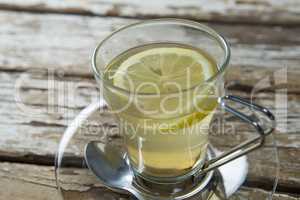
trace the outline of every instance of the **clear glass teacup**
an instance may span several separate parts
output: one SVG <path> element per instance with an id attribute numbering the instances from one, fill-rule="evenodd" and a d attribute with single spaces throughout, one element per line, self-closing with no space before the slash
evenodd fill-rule
<path id="1" fill-rule="evenodd" d="M 245 154 L 263 145 L 265 135 L 269 134 L 275 125 L 265 126 L 262 121 L 242 113 L 228 106 L 225 101 L 232 101 L 255 110 L 263 114 L 272 122 L 275 118 L 266 108 L 256 105 L 238 97 L 230 96 L 224 96 L 224 86 L 223 76 L 230 59 L 230 51 L 229 46 L 225 39 L 215 31 L 204 25 L 191 21 L 175 19 L 160 19 L 140 22 L 122 28 L 108 36 L 96 47 L 92 59 L 92 67 L 100 86 L 100 91 L 111 111 L 117 118 L 121 128 L 130 165 L 137 176 L 145 180 L 156 183 L 175 183 L 183 181 L 196 174 L 201 175 Z M 247 141 L 211 160 L 207 160 L 208 146 L 209 142 L 208 137 L 211 121 L 218 107 L 222 107 L 243 121 L 255 127 L 258 133 L 253 139 Z"/>

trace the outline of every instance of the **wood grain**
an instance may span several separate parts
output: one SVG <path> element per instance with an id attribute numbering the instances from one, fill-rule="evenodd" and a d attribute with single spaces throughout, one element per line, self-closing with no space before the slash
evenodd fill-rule
<path id="1" fill-rule="evenodd" d="M 0 17 L 1 26 L 0 31 L 2 36 L 0 39 L 2 46 L 0 50 L 0 69 L 10 71 L 25 71 L 31 69 L 56 70 L 62 73 L 67 74 L 85 76 L 91 76 L 90 63 L 90 56 L 97 43 L 114 30 L 120 27 L 133 22 L 134 20 L 115 18 L 100 18 L 76 16 L 31 14 L 25 13 L 1 12 Z M 284 67 L 297 70 L 300 60 L 300 48 L 299 44 L 300 40 L 300 28 L 266 27 L 258 26 L 236 25 L 227 25 L 207 24 L 213 27 L 226 36 L 230 42 L 232 51 L 231 65 L 234 67 L 252 67 L 253 71 L 262 68 L 273 72 Z"/>
<path id="2" fill-rule="evenodd" d="M 1 199 L 29 200 L 34 199 L 55 200 L 60 199 L 56 186 L 53 167 L 23 164 L 9 163 L 0 163 L 0 181 L 1 185 L 0 189 Z M 110 199 L 115 200 L 126 200 L 130 198 L 126 195 L 121 195 L 104 188 L 90 172 L 86 169 L 67 168 L 69 169 L 64 169 L 64 175 L 60 179 L 62 189 L 62 193 L 65 199 L 66 200 L 81 200 L 85 199 L 96 200 L 106 200 Z M 255 188 L 249 188 L 243 187 L 235 197 L 230 198 L 230 200 L 234 200 L 238 197 L 239 200 L 259 199 L 267 199 L 269 192 Z M 295 196 L 278 193 L 274 195 L 274 200 L 296 200 L 299 199 Z"/>
<path id="3" fill-rule="evenodd" d="M 137 18 L 170 17 L 176 17 L 187 18 L 197 20 L 203 20 L 227 22 L 259 23 L 280 24 L 299 24 L 300 20 L 299 14 L 300 12 L 300 5 L 298 0 L 283 0 L 279 1 L 275 0 L 213 0 L 209 1 L 203 0 L 191 0 L 187 1 L 173 0 L 166 0 L 164 1 L 154 0 L 147 2 L 136 0 L 116 0 L 112 1 L 102 0 L 70 0 L 54 1 L 32 0 L 23 1 L 19 0 L 12 1 L 8 0 L 0 0 L 0 8 L 8 10 L 24 10 L 34 12 L 45 12 L 66 13 L 103 16 L 117 16 Z"/>
<path id="4" fill-rule="evenodd" d="M 0 12 L 0 44 L 0 85 L 1 89 L 0 98 L 0 126 L 1 130 L 0 145 L 0 161 L 8 161 L 52 165 L 58 144 L 64 130 L 71 121 L 82 109 L 93 101 L 99 100 L 97 87 L 89 67 L 89 57 L 95 45 L 113 30 L 137 20 L 112 17 L 101 18 L 88 16 L 83 16 L 52 14 L 40 14 L 9 12 Z M 229 93 L 249 98 L 251 95 L 254 101 L 265 106 L 274 111 L 280 125 L 274 136 L 277 140 L 281 171 L 279 185 L 281 191 L 299 193 L 300 183 L 300 162 L 299 158 L 300 137 L 299 133 L 300 103 L 299 75 L 300 53 L 300 27 L 268 26 L 239 24 L 233 25 L 229 24 L 207 23 L 227 37 L 230 41 L 233 53 L 231 67 L 226 75 L 226 83 Z M 44 179 L 39 176 L 49 177 L 49 167 L 17 164 L 1 163 L 2 176 L 7 178 L 0 179 L 5 187 L 0 189 L 7 198 L 12 196 L 16 199 L 33 199 L 41 195 L 41 199 L 55 198 L 49 194 L 54 192 L 53 178 Z M 121 141 L 111 115 L 106 113 L 95 115 L 93 120 L 86 122 L 69 146 L 66 152 L 68 166 L 79 166 L 82 162 L 83 146 L 90 140 L 110 141 L 120 146 Z M 253 163 L 247 183 L 252 187 L 269 187 L 276 171 L 275 164 L 275 159 L 272 155 L 271 140 L 267 139 L 266 147 L 249 155 L 249 160 Z M 238 134 L 213 137 L 212 142 L 220 147 L 225 149 L 239 143 L 252 135 L 253 131 L 242 123 L 226 115 L 226 121 L 234 126 Z M 74 199 L 79 199 L 86 195 L 92 198 L 97 194 L 108 194 L 107 199 L 127 198 L 110 192 L 100 187 L 100 190 L 91 188 L 92 193 L 81 193 L 75 190 L 67 194 Z M 267 195 L 264 191 L 257 189 L 245 189 L 244 199 L 260 198 Z M 285 195 L 277 195 L 277 199 L 296 199 Z M 12 195 L 14 187 L 22 189 Z M 43 9 L 48 9 L 49 5 L 45 4 Z M 108 137 L 103 133 L 108 130 Z M 40 173 L 29 171 L 34 169 Z M 19 170 L 20 174 L 12 173 Z M 288 99 L 288 105 L 283 101 Z M 2 1 L 3 5 L 9 2 Z M 34 4 L 39 1 L 30 1 Z M 26 7 L 27 1 L 23 3 Z"/>

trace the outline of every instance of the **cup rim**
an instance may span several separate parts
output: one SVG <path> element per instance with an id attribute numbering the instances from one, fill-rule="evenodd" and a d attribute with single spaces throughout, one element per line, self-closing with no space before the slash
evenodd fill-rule
<path id="1" fill-rule="evenodd" d="M 157 23 L 158 24 L 163 22 L 170 23 L 170 22 L 193 26 L 193 27 L 198 29 L 204 31 L 215 39 L 220 45 L 224 51 L 224 57 L 222 62 L 219 66 L 217 73 L 216 73 L 208 79 L 203 82 L 192 87 L 180 91 L 163 93 L 160 95 L 176 94 L 181 93 L 192 90 L 200 86 L 208 84 L 212 82 L 222 75 L 226 68 L 228 67 L 231 55 L 230 47 L 228 42 L 223 36 L 213 29 L 208 26 L 198 22 L 190 20 L 174 18 L 161 18 L 155 19 L 145 20 L 126 25 L 114 31 L 107 36 L 97 45 L 92 54 L 91 61 L 91 65 L 94 75 L 105 83 L 104 85 L 117 91 L 123 93 L 130 95 L 134 94 L 140 96 L 151 96 L 153 95 L 157 96 L 157 93 L 138 93 L 121 88 L 114 85 L 110 82 L 106 81 L 102 77 L 101 73 L 97 67 L 96 59 L 98 52 L 103 45 L 111 38 L 115 35 L 129 28 L 135 27 L 140 25 L 153 24 Z"/>

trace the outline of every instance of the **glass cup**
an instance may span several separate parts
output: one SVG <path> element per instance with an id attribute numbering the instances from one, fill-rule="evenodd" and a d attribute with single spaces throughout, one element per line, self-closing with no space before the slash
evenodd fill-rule
<path id="1" fill-rule="evenodd" d="M 175 19 L 158 19 L 140 22 L 124 27 L 109 35 L 96 47 L 92 59 L 92 67 L 96 78 L 100 86 L 101 95 L 117 118 L 123 135 L 128 158 L 135 175 L 145 180 L 157 183 L 174 183 L 181 182 L 192 176 L 204 174 L 261 146 L 264 141 L 264 137 L 274 129 L 274 117 L 266 108 L 256 105 L 238 97 L 230 96 L 224 96 L 224 87 L 223 74 L 228 65 L 230 58 L 230 51 L 229 46 L 225 39 L 214 30 L 197 22 Z M 200 83 L 187 85 L 180 85 L 180 89 L 160 91 L 161 87 L 153 85 L 147 74 L 143 74 L 145 80 L 140 83 L 141 87 L 136 89 L 136 80 L 129 77 L 127 73 L 115 75 L 128 59 L 141 49 L 148 47 L 163 47 L 168 48 L 168 46 L 199 50 L 213 62 L 217 69 Z M 222 107 L 243 121 L 255 127 L 258 133 L 253 139 L 247 141 L 211 160 L 207 159 L 209 141 L 208 137 L 211 121 L 218 107 Z M 230 107 L 225 102 L 232 101 L 255 110 L 263 114 L 272 123 L 269 127 L 261 124 L 262 120 L 249 116 Z M 119 80 L 128 80 L 129 85 L 125 88 L 115 83 Z M 186 71 L 186 76 L 192 77 L 197 72 L 192 69 Z M 156 92 L 145 92 L 142 87 L 154 87 Z M 163 65 L 178 65 L 174 59 L 170 59 Z M 159 57 L 154 58 L 154 62 L 163 58 Z"/>

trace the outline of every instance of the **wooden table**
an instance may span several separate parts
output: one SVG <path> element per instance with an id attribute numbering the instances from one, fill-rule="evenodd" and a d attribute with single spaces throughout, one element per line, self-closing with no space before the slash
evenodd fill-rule
<path id="1" fill-rule="evenodd" d="M 278 121 L 278 126 L 275 132 L 280 163 L 279 185 L 274 199 L 283 200 L 293 200 L 300 199 L 300 80 L 300 1 L 294 0 L 191 0 L 187 1 L 171 0 L 162 1 L 154 0 L 141 2 L 137 0 L 63 0 L 57 1 L 47 0 L 0 0 L 0 82 L 1 86 L 0 99 L 0 128 L 1 132 L 0 143 L 0 199 L 29 200 L 58 200 L 57 196 L 53 164 L 58 143 L 64 131 L 72 119 L 97 96 L 96 84 L 89 66 L 89 59 L 94 46 L 111 32 L 124 25 L 143 19 L 163 17 L 176 17 L 192 19 L 207 24 L 221 33 L 229 40 L 232 48 L 231 67 L 226 75 L 226 85 L 229 93 L 249 98 L 251 95 L 256 102 L 266 106 L 274 112 Z M 272 144 L 269 138 L 264 147 L 248 156 L 254 167 L 250 170 L 250 174 L 240 193 L 247 199 L 265 199 L 272 185 L 272 178 L 276 172 L 274 157 L 268 157 Z M 114 193 L 97 184 L 82 183 L 81 179 L 83 175 L 74 160 L 78 159 L 80 145 L 84 143 L 85 138 L 78 138 L 70 147 L 69 157 L 70 183 L 71 187 L 66 195 L 72 200 L 87 199 L 128 199 L 128 196 Z M 228 122 L 234 125 L 242 133 L 235 137 L 229 136 L 221 141 L 216 137 L 213 141 L 228 148 L 249 137 L 254 132 L 235 119 L 228 117 Z M 103 126 L 109 127 L 111 122 L 109 116 L 99 116 Z M 120 138 L 114 135 L 110 135 L 103 140 L 119 143 Z M 256 88 L 258 82 L 264 87 Z M 96 128 L 90 124 L 85 127 Z"/>

